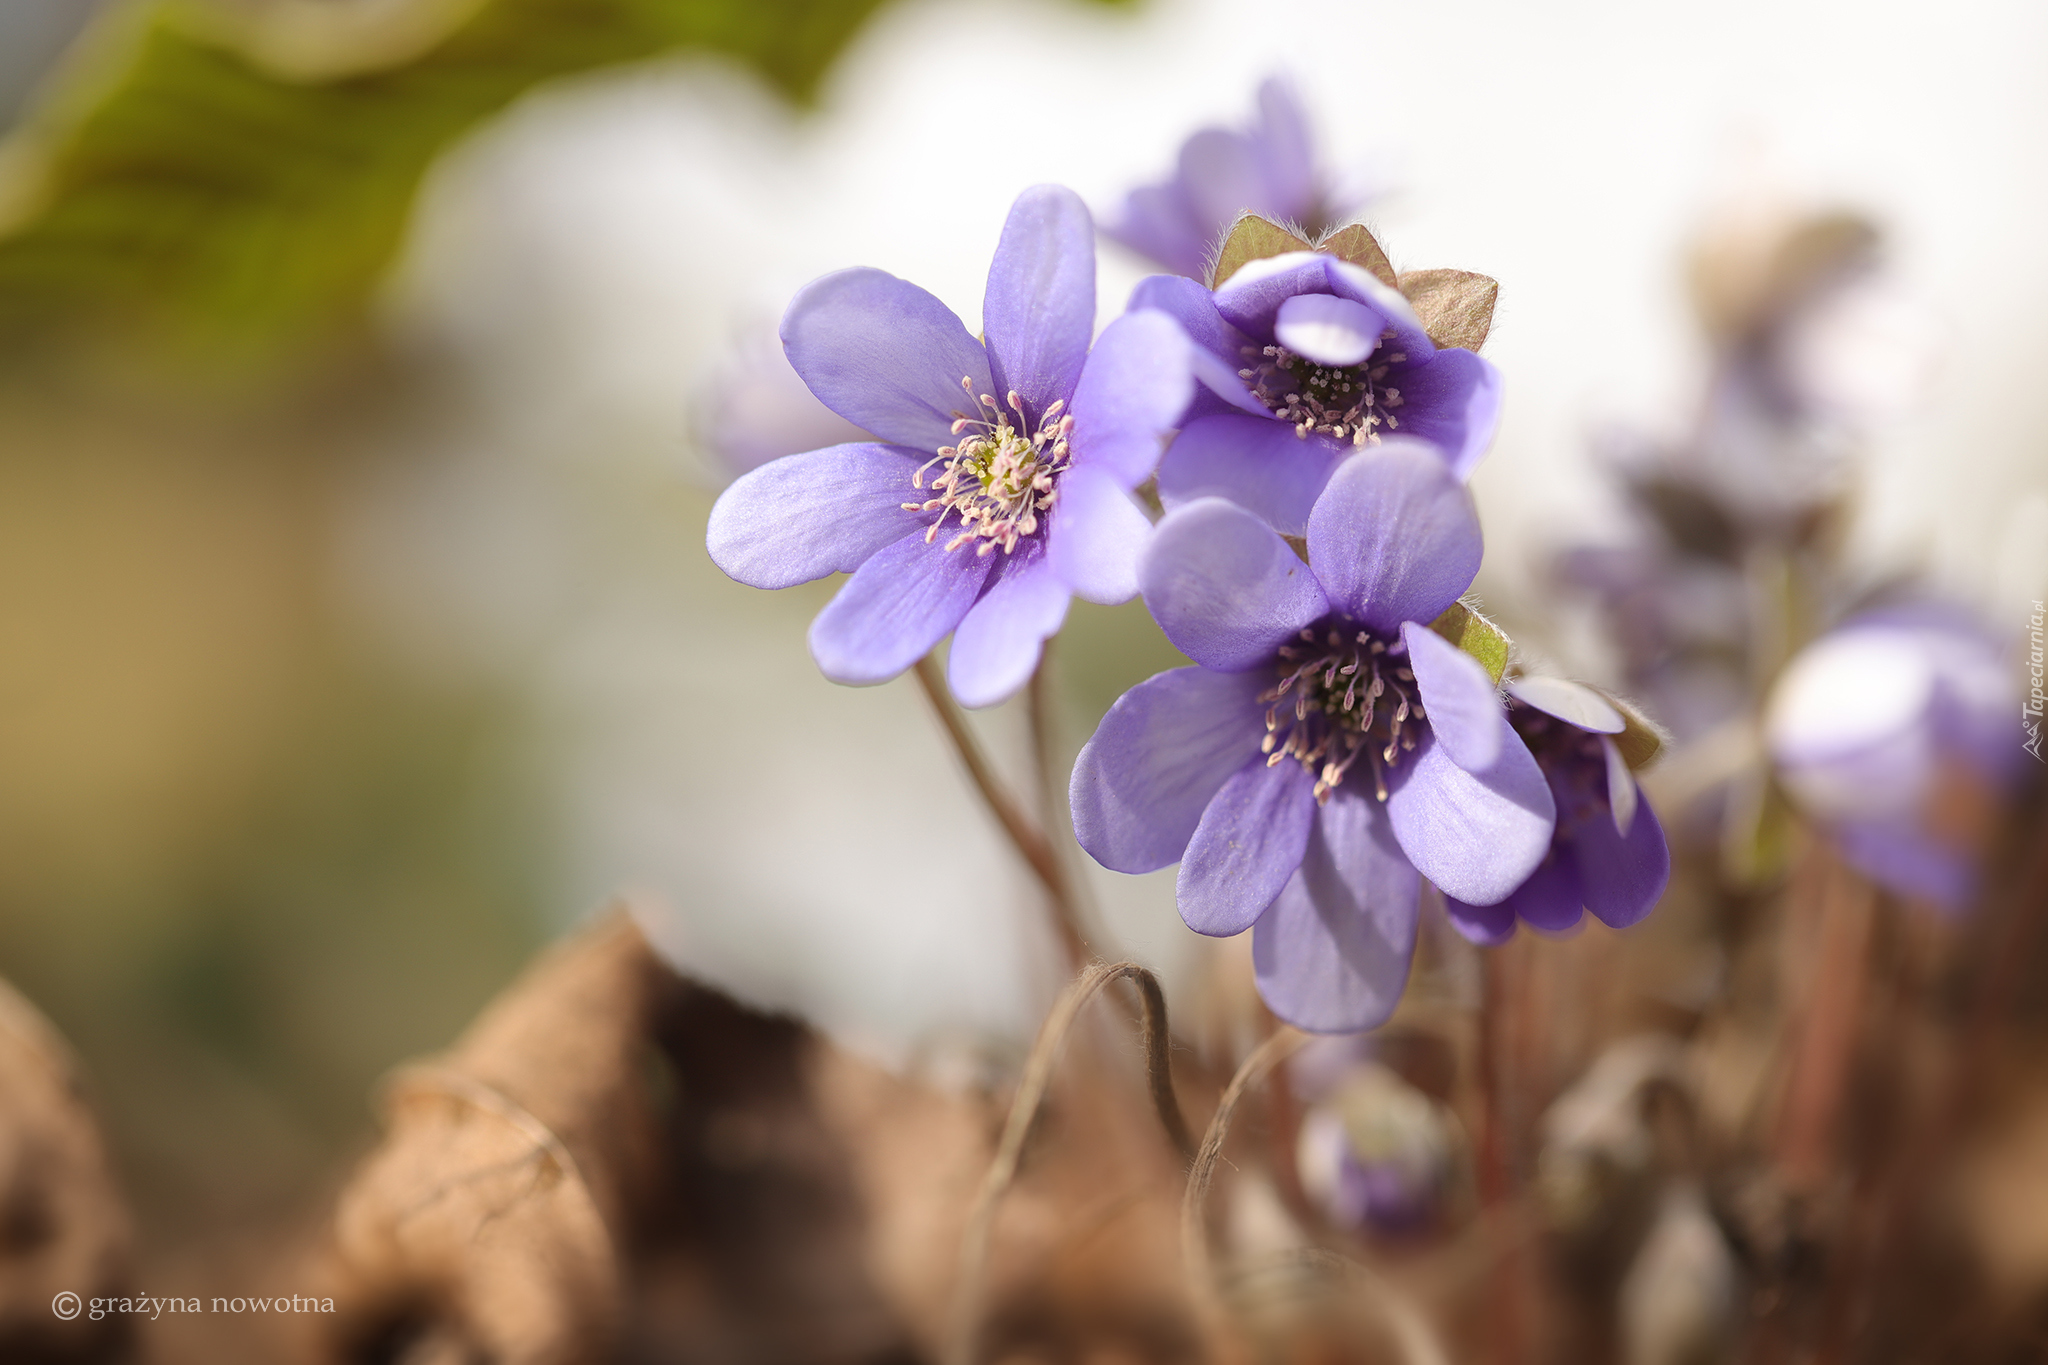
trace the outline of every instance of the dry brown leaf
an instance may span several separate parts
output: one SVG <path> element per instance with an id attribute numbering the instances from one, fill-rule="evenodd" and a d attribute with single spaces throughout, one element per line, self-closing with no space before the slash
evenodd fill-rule
<path id="1" fill-rule="evenodd" d="M 1400 288 L 1399 282 L 1388 258 L 1370 231 L 1360 224 L 1351 224 L 1327 235 L 1317 244 L 1317 249 L 1334 255 L 1365 270 L 1390 288 Z"/>
<path id="2" fill-rule="evenodd" d="M 1404 273 L 1399 277 L 1398 286 L 1414 308 L 1431 340 L 1441 347 L 1478 351 L 1489 333 L 1498 293 L 1498 283 L 1486 275 L 1451 269 L 1430 269 Z"/>
<path id="3" fill-rule="evenodd" d="M 333 1235 L 343 1288 L 337 1349 L 346 1358 L 420 1360 L 485 1358 L 511 1365 L 561 1365 L 609 1358 L 623 1324 L 623 1247 L 631 1204 L 655 1182 L 655 1126 L 647 1098 L 645 1048 L 651 1011 L 668 978 L 628 919 L 616 916 L 553 950 L 489 1007 L 444 1059 L 398 1073 L 387 1094 L 388 1137 L 358 1171 L 338 1202 Z"/>
<path id="4" fill-rule="evenodd" d="M 83 1310 L 67 1320 L 52 1308 L 57 1296 L 68 1291 L 84 1302 L 118 1292 L 129 1276 L 130 1218 L 117 1190 L 98 1124 L 82 1093 L 75 1063 L 55 1028 L 11 986 L 0 980 L 0 1361 L 82 1361 L 108 1359 L 119 1350 L 129 1324 L 123 1316 L 107 1316 L 95 1321 Z"/>

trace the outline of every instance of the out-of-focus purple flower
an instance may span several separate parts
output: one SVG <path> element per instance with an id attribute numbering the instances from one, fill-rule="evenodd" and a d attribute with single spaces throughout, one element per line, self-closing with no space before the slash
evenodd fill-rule
<path id="1" fill-rule="evenodd" d="M 1460 478 L 1470 475 L 1493 438 L 1500 411 L 1500 378 L 1494 367 L 1469 349 L 1436 347 L 1406 298 L 1368 272 L 1331 254 L 1292 252 L 1248 262 L 1213 292 L 1178 276 L 1151 276 L 1135 289 L 1130 306 L 1162 310 L 1178 319 L 1192 340 L 1196 373 L 1204 386 L 1158 470 L 1159 495 L 1168 509 L 1203 497 L 1222 496 L 1256 513 L 1284 534 L 1300 535 L 1314 502 L 1338 465 L 1356 450 L 1396 433 L 1431 443 Z"/>
<path id="2" fill-rule="evenodd" d="M 2018 691 L 1995 640 L 1958 614 L 1924 606 L 1874 611 L 1851 620 L 1803 649 L 1780 674 L 1766 705 L 1765 736 L 1780 779 L 1804 812 L 1829 828 L 1848 863 L 1894 891 L 1958 911 L 1968 903 L 1976 886 L 1975 860 L 1942 819 L 1953 779 L 2002 784 L 2018 762 Z"/>
<path id="3" fill-rule="evenodd" d="M 821 402 L 792 367 L 774 330 L 763 325 L 743 332 L 705 394 L 699 424 L 700 436 L 727 474 L 737 477 L 781 457 L 839 444 L 874 440 L 871 434 L 845 419 Z"/>
<path id="4" fill-rule="evenodd" d="M 1197 666 L 1165 672 L 1129 691 L 1111 709 L 1078 758 L 1069 795 L 1080 844 L 1109 869 L 1140 874 L 1180 861 L 1177 903 L 1191 929 L 1224 937 L 1257 926 L 1253 949 L 1258 989 L 1276 1014 L 1310 1031 L 1347 1032 L 1378 1025 L 1399 1002 L 1414 945 L 1420 876 L 1472 905 L 1499 902 L 1524 881 L 1549 848 L 1556 808 L 1539 767 L 1511 726 L 1487 668 L 1429 628 L 1466 591 L 1480 563 L 1483 541 L 1469 494 L 1431 447 L 1395 440 L 1353 458 L 1331 480 L 1306 521 L 1306 563 L 1264 522 L 1224 499 L 1200 499 L 1167 514 L 1140 566 L 1145 601 L 1166 634 Z"/>
<path id="5" fill-rule="evenodd" d="M 1452 1181 L 1457 1143 L 1441 1106 L 1383 1066 L 1370 1062 L 1358 1065 L 1310 1109 L 1301 1126 L 1297 1146 L 1297 1166 L 1305 1192 L 1334 1226 L 1393 1235 L 1411 1234 L 1426 1229 L 1438 1216 Z"/>
<path id="6" fill-rule="evenodd" d="M 1608 926 L 1622 929 L 1643 919 L 1657 903 L 1669 879 L 1670 859 L 1664 833 L 1615 741 L 1629 726 L 1621 711 L 1597 691 L 1566 680 L 1539 676 L 1508 681 L 1510 723 L 1530 748 L 1549 783 L 1557 810 L 1556 828 L 1548 855 L 1522 885 L 1497 904 L 1478 906 L 1447 897 L 1446 908 L 1453 925 L 1472 942 L 1497 945 L 1512 936 L 1518 919 L 1552 933 L 1576 927 L 1587 910 Z"/>
<path id="7" fill-rule="evenodd" d="M 1257 94 L 1258 114 L 1245 130 L 1206 127 L 1191 135 L 1181 146 L 1175 173 L 1168 181 L 1131 190 L 1122 210 L 1104 230 L 1108 236 L 1175 273 L 1196 280 L 1204 279 L 1219 242 L 1242 214 L 1249 212 L 1316 233 L 1362 207 L 1359 201 L 1339 201 L 1316 162 L 1313 135 L 1306 112 L 1289 82 L 1274 76 L 1261 84 Z"/>
<path id="8" fill-rule="evenodd" d="M 1178 423 L 1191 395 L 1187 341 L 1173 318 L 1141 309 L 1113 322 L 1090 351 L 1095 298 L 1093 229 L 1085 205 L 1062 186 L 1027 189 L 1012 208 L 992 263 L 984 303 L 985 346 L 933 294 L 876 269 L 844 270 L 808 285 L 791 304 L 780 331 L 790 361 L 813 393 L 838 415 L 881 438 L 787 456 L 738 479 L 715 504 L 706 534 L 711 557 L 730 577 L 759 588 L 782 588 L 844 571 L 853 576 L 811 626 L 810 647 L 823 673 L 837 682 L 871 685 L 895 677 L 952 632 L 949 685 L 966 706 L 993 705 L 1024 685 L 1075 594 L 1100 602 L 1125 601 L 1137 591 L 1136 564 L 1150 526 L 1130 491 L 1153 472 L 1165 433 Z"/>

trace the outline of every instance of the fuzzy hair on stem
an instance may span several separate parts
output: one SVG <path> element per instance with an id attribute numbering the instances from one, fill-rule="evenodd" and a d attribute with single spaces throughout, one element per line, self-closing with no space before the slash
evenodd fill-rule
<path id="1" fill-rule="evenodd" d="M 987 1265 L 995 1214 L 1003 1196 L 1016 1177 L 1027 1138 L 1045 1098 L 1064 1043 L 1082 1009 L 1105 987 L 1119 980 L 1133 981 L 1143 1008 L 1143 1042 L 1149 1093 L 1159 1118 L 1176 1150 L 1185 1158 L 1195 1149 L 1175 1096 L 1169 1064 L 1170 1038 L 1165 997 L 1154 974 L 1136 963 L 1095 963 L 1087 967 L 1064 991 L 1045 1020 L 1028 1057 L 993 1160 L 979 1190 L 964 1233 L 947 1365 L 976 1365 Z"/>

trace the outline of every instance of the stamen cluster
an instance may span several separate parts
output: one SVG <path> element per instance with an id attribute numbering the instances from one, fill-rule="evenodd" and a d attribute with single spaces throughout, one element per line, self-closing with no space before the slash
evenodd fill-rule
<path id="1" fill-rule="evenodd" d="M 934 464 L 944 463 L 930 487 L 937 496 L 924 501 L 902 503 L 903 510 L 941 513 L 927 532 L 926 543 L 934 542 L 949 513 L 958 516 L 960 529 L 944 546 L 948 552 L 978 539 L 977 555 L 989 555 L 999 546 L 1007 553 L 1013 552 L 1021 538 L 1033 534 L 1057 498 L 1057 476 L 1066 468 L 1074 417 L 1062 414 L 1063 399 L 1051 403 L 1034 429 L 1030 429 L 1021 397 L 1014 389 L 1006 395 L 1008 410 L 991 395 L 976 395 L 971 379 L 963 376 L 962 387 L 988 417 L 955 412 L 952 433 L 974 432 L 956 446 L 940 447 L 935 456 L 913 475 L 913 488 L 923 489 L 925 472 Z"/>
<path id="2" fill-rule="evenodd" d="M 1398 641 L 1391 645 L 1371 632 L 1332 620 L 1319 627 L 1300 630 L 1297 642 L 1278 649 L 1278 683 L 1260 694 L 1259 700 L 1268 706 L 1262 752 L 1269 754 L 1268 767 L 1292 757 L 1316 778 L 1313 795 L 1323 804 L 1361 754 L 1366 755 L 1379 801 L 1388 799 L 1385 773 L 1397 764 L 1402 753 L 1414 750 L 1420 721 L 1426 719 L 1412 669 L 1399 661 L 1407 651 Z"/>
<path id="3" fill-rule="evenodd" d="M 1391 330 L 1382 334 L 1380 349 L 1362 365 L 1338 368 L 1319 365 L 1278 344 L 1240 349 L 1250 364 L 1238 371 L 1259 401 L 1281 419 L 1293 423 L 1300 438 L 1316 431 L 1358 445 L 1378 443 L 1378 428 L 1398 429 L 1398 419 L 1392 412 L 1403 404 L 1398 388 L 1381 387 L 1392 365 L 1407 360 L 1404 352 L 1387 352 L 1383 346 L 1394 337 Z"/>

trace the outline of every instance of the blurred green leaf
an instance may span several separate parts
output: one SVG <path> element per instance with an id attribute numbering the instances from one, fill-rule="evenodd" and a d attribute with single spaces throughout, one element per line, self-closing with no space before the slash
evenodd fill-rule
<path id="1" fill-rule="evenodd" d="M 682 49 L 729 54 L 801 101 L 879 0 L 415 0 L 407 7 L 380 6 L 385 52 L 305 0 L 277 0 L 254 18 L 190 4 L 155 3 L 116 15 L 46 106 L 0 157 L 0 328 L 18 337 L 54 320 L 87 318 L 149 323 L 172 341 L 224 343 L 252 354 L 346 323 L 361 307 L 399 245 L 414 192 L 437 153 L 542 80 Z M 295 19 L 290 33 L 258 20 Z M 320 30 L 335 30 L 323 60 Z"/>

